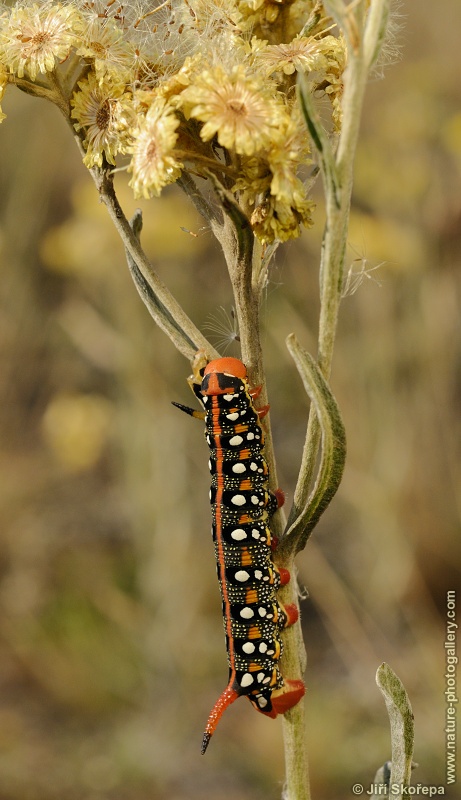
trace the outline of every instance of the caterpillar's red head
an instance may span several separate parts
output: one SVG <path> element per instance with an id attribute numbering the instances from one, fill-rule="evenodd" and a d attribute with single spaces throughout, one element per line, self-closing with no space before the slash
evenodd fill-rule
<path id="1" fill-rule="evenodd" d="M 247 371 L 245 365 L 239 359 L 231 357 L 223 357 L 221 358 L 210 361 L 205 368 L 204 375 L 205 376 L 211 373 L 222 373 L 234 376 L 234 377 L 247 378 Z"/>
<path id="2" fill-rule="evenodd" d="M 247 371 L 245 365 L 238 359 L 231 357 L 223 357 L 212 361 L 207 364 L 204 371 L 201 389 L 202 394 L 207 395 L 217 395 L 231 393 L 238 383 L 243 379 L 247 379 Z"/>

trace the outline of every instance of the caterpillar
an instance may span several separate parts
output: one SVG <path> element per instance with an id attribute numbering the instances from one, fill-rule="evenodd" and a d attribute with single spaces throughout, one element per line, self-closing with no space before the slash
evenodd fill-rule
<path id="1" fill-rule="evenodd" d="M 193 391 L 204 407 L 204 413 L 174 402 L 178 408 L 205 421 L 205 436 L 210 449 L 210 454 L 212 531 L 222 603 L 229 671 L 229 682 L 211 710 L 203 736 L 201 753 L 205 752 L 223 712 L 240 696 L 247 696 L 255 709 L 271 718 L 284 713 L 298 702 L 306 690 L 301 680 L 283 680 L 278 663 L 283 651 L 281 630 L 297 621 L 298 611 L 295 603 L 282 607 L 276 596 L 278 588 L 290 580 L 289 571 L 275 566 L 271 557 L 277 543 L 270 532 L 269 519 L 284 502 L 283 491 L 271 492 L 268 488 L 269 471 L 264 455 L 264 434 L 260 421 L 270 407 L 255 408 L 254 403 L 262 388 L 250 389 L 245 365 L 237 358 L 225 357 L 211 361 L 199 371 L 199 366 L 189 382 Z"/>

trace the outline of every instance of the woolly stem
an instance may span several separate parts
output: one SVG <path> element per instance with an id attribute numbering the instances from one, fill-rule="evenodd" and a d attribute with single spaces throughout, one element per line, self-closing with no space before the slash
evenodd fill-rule
<path id="1" fill-rule="evenodd" d="M 317 363 L 324 378 L 328 381 L 331 371 L 339 308 L 342 291 L 345 255 L 351 200 L 354 162 L 362 107 L 368 72 L 383 39 L 383 28 L 388 15 L 389 0 L 375 0 L 366 21 L 364 2 L 347 7 L 339 0 L 325 3 L 327 10 L 334 16 L 348 43 L 348 67 L 344 78 L 343 121 L 337 152 L 335 156 L 316 114 L 309 91 L 301 89 L 301 101 L 307 125 L 317 148 L 326 198 L 326 221 L 320 265 L 320 312 Z M 310 532 L 303 512 L 308 503 L 321 441 L 321 423 L 313 402 L 310 411 L 300 471 L 288 524 L 290 535 L 284 543 L 282 565 L 293 573 L 293 561 L 296 553 L 305 543 Z M 286 785 L 283 800 L 309 800 L 309 792 L 304 725 L 304 704 L 300 703 L 283 716 L 283 729 L 286 765 Z M 305 650 L 299 622 L 286 631 L 284 639 L 284 665 L 291 678 L 302 677 L 305 665 Z M 282 603 L 294 602 L 294 582 L 285 587 L 281 595 Z"/>

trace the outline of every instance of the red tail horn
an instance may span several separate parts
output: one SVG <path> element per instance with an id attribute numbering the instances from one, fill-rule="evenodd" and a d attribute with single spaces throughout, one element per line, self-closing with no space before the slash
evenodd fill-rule
<path id="1" fill-rule="evenodd" d="M 222 715 L 228 706 L 232 704 L 240 695 L 228 685 L 216 702 L 209 716 L 203 737 L 202 743 L 201 754 L 205 753 L 212 735 L 213 734 Z"/>

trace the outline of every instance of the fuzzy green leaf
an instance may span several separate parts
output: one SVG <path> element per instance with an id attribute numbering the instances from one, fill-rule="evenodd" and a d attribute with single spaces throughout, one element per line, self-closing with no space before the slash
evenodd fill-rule
<path id="1" fill-rule="evenodd" d="M 298 510 L 298 513 L 279 546 L 280 551 L 289 548 L 296 552 L 304 548 L 310 533 L 329 504 L 339 486 L 344 468 L 346 452 L 346 443 L 345 430 L 337 404 L 330 389 L 313 358 L 299 344 L 295 336 L 291 334 L 287 340 L 287 346 L 303 381 L 304 387 L 314 407 L 320 427 L 322 440 L 321 457 L 316 481 L 313 489 L 304 507 Z"/>
<path id="2" fill-rule="evenodd" d="M 387 761 L 376 772 L 373 782 L 373 794 L 370 796 L 371 800 L 388 800 L 389 796 L 391 762 Z"/>
<path id="3" fill-rule="evenodd" d="M 384 697 L 389 717 L 391 732 L 392 756 L 390 783 L 392 787 L 398 787 L 398 793 L 392 794 L 393 799 L 400 800 L 405 790 L 410 784 L 414 739 L 414 719 L 409 699 L 406 690 L 398 677 L 387 664 L 383 663 L 377 670 L 376 682 Z"/>

